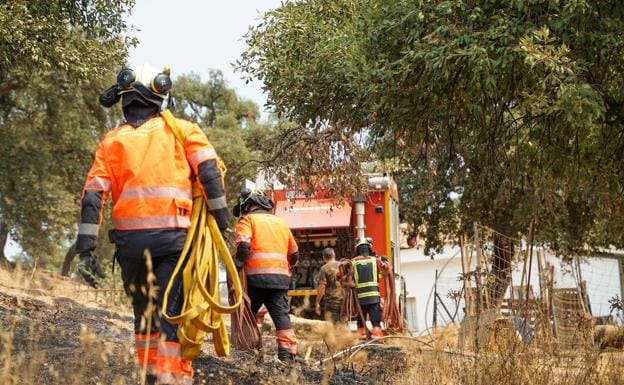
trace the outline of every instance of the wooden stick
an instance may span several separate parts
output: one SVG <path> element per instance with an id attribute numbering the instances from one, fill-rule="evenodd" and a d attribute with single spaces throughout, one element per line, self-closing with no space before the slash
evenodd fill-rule
<path id="1" fill-rule="evenodd" d="M 526 325 L 528 320 L 529 314 L 528 315 L 530 291 L 531 286 L 530 284 L 532 267 L 533 253 L 534 231 L 535 224 L 535 220 L 536 219 L 532 218 L 530 223 L 529 232 L 530 245 L 529 246 L 529 262 L 528 269 L 526 290 L 525 299 L 525 309 L 524 326 L 523 331 L 526 332 Z"/>
<path id="2" fill-rule="evenodd" d="M 465 312 L 467 316 L 473 315 L 474 313 L 471 298 L 471 283 L 470 278 L 468 274 L 470 270 L 470 266 L 471 265 L 467 264 L 465 248 L 466 245 L 465 240 L 465 236 L 460 236 L 460 249 L 462 269 L 462 274 L 464 286 Z"/>

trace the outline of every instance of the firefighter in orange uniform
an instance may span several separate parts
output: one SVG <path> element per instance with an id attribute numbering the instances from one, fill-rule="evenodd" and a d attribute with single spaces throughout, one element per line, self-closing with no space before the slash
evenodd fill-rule
<path id="1" fill-rule="evenodd" d="M 295 336 L 291 326 L 287 294 L 290 276 L 290 268 L 296 263 L 298 256 L 298 248 L 293 236 L 284 220 L 272 214 L 274 203 L 261 192 L 244 189 L 241 193 L 238 203 L 234 208 L 234 215 L 241 218 L 237 221 L 236 232 L 236 258 L 243 267 L 247 276 L 248 290 L 253 314 L 257 313 L 261 306 L 265 305 L 276 327 L 278 351 L 278 360 L 282 362 L 295 361 L 297 352 Z"/>
<path id="2" fill-rule="evenodd" d="M 103 209 L 108 196 L 112 195 L 113 208 L 112 217 L 114 228 L 109 235 L 116 246 L 115 258 L 120 266 L 125 290 L 132 298 L 137 359 L 139 364 L 147 367 L 147 384 L 178 384 L 191 385 L 193 373 L 191 362 L 182 358 L 176 327 L 161 317 L 160 309 L 164 291 L 180 256 L 191 221 L 192 198 L 191 177 L 196 176 L 210 210 L 220 229 L 225 230 L 230 221 L 216 152 L 198 125 L 178 119 L 178 126 L 184 132 L 185 142 L 180 143 L 160 115 L 161 109 L 169 105 L 172 82 L 167 68 L 161 72 L 145 65 L 134 69 L 125 68 L 118 74 L 117 83 L 102 93 L 100 103 L 109 108 L 121 99 L 125 123 L 107 133 L 97 149 L 92 167 L 88 174 L 81 199 L 81 219 L 77 240 L 77 251 L 80 256 L 78 271 L 91 285 L 96 286 L 101 272 L 94 252 Z M 179 314 L 183 302 L 181 284 L 177 282 L 172 291 L 169 314 Z M 157 293 L 154 299 L 146 291 L 148 276 L 147 255 L 150 255 Z M 150 301 L 156 306 L 156 311 L 146 314 Z"/>

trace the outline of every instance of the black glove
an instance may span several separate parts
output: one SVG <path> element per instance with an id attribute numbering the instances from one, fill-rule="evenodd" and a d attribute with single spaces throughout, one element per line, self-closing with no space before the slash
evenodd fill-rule
<path id="1" fill-rule="evenodd" d="M 231 246 L 231 239 L 230 234 L 233 232 L 228 228 L 224 228 L 226 229 L 220 229 L 220 232 L 222 237 L 228 246 Z"/>
<path id="2" fill-rule="evenodd" d="M 214 217 L 220 230 L 222 233 L 228 229 L 230 224 L 232 220 L 232 218 L 227 208 L 224 208 L 220 209 L 211 211 L 211 213 Z"/>
<path id="3" fill-rule="evenodd" d="M 289 264 L 293 267 L 295 267 L 297 264 L 299 257 L 299 256 L 298 252 L 294 252 L 296 253 L 291 254 L 289 258 Z"/>
<path id="4" fill-rule="evenodd" d="M 99 100 L 101 105 L 107 108 L 111 107 L 120 100 L 121 96 L 119 93 L 121 91 L 118 85 L 116 84 L 107 89 L 100 95 Z"/>
<path id="5" fill-rule="evenodd" d="M 244 267 L 244 262 L 240 261 L 238 258 L 234 257 L 234 259 L 233 257 L 234 263 L 237 269 L 237 271 L 241 271 Z"/>
<path id="6" fill-rule="evenodd" d="M 88 251 L 80 253 L 80 261 L 77 266 L 77 271 L 89 285 L 95 288 L 99 287 L 99 279 L 102 279 L 106 277 L 97 257 L 93 251 Z"/>

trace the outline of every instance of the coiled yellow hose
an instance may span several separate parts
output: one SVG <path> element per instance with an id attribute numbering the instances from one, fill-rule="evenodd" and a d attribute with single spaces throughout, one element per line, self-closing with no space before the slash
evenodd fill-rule
<path id="1" fill-rule="evenodd" d="M 179 260 L 165 290 L 162 308 L 163 316 L 167 321 L 178 325 L 177 333 L 185 359 L 193 359 L 198 355 L 207 333 L 212 333 L 216 353 L 220 356 L 227 356 L 230 351 L 229 337 L 222 315 L 232 313 L 240 306 L 242 299 L 242 288 L 235 264 L 213 216 L 209 214 L 207 205 L 198 186 L 194 183 L 193 192 L 193 205 L 190 228 Z M 219 256 L 231 278 L 234 293 L 235 303 L 230 306 L 222 305 L 220 300 L 219 283 Z M 184 301 L 180 315 L 172 316 L 167 313 L 169 297 L 173 284 L 182 271 L 182 286 Z M 184 141 L 172 115 L 167 111 L 162 111 L 162 115 L 178 139 Z M 223 176 L 226 168 L 219 163 Z"/>

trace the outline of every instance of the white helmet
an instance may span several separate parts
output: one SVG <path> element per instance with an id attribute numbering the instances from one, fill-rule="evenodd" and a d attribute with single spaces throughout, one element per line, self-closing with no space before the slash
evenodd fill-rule
<path id="1" fill-rule="evenodd" d="M 100 103 L 106 107 L 110 107 L 117 102 L 125 94 L 129 95 L 136 92 L 144 99 L 165 108 L 169 105 L 170 98 L 169 94 L 172 87 L 172 81 L 170 75 L 170 67 L 164 67 L 162 71 L 159 71 L 147 63 L 124 68 L 118 73 L 116 84 L 104 91 L 100 97 Z M 129 103 L 133 98 L 128 98 L 124 97 L 124 103 Z"/>

